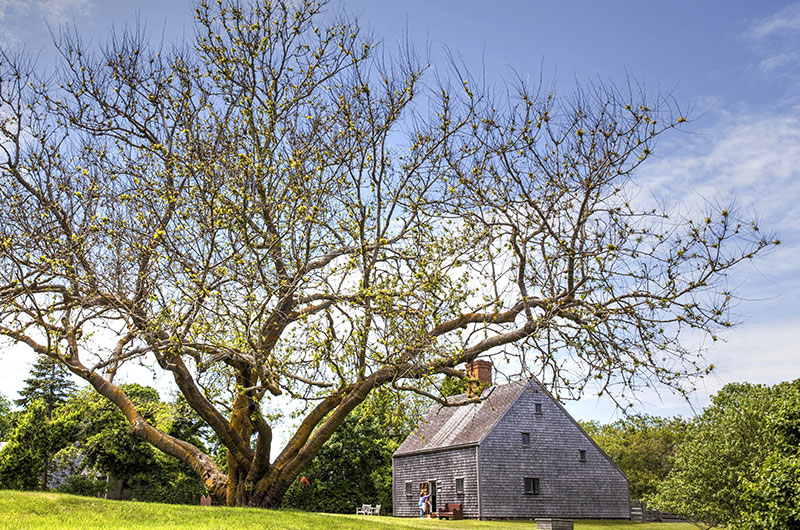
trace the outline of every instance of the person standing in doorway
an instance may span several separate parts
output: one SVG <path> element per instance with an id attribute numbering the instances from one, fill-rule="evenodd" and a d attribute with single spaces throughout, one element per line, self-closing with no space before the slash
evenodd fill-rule
<path id="1" fill-rule="evenodd" d="M 420 490 L 420 498 L 418 504 L 420 511 L 420 518 L 424 518 L 425 514 L 426 514 L 427 510 L 428 501 L 431 495 L 426 492 L 428 491 L 424 488 Z"/>

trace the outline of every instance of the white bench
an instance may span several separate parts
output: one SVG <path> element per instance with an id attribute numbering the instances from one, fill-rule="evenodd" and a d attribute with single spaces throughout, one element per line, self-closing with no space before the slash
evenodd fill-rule
<path id="1" fill-rule="evenodd" d="M 356 515 L 380 515 L 381 504 L 373 506 L 369 504 L 363 504 L 360 508 L 356 508 Z"/>

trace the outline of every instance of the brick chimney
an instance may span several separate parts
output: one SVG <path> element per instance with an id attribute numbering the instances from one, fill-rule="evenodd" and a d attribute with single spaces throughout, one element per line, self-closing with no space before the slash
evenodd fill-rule
<path id="1" fill-rule="evenodd" d="M 491 361 L 485 360 L 476 360 L 466 365 L 467 378 L 471 381 L 468 381 L 467 393 L 468 397 L 481 394 L 482 390 L 492 385 L 492 365 Z"/>

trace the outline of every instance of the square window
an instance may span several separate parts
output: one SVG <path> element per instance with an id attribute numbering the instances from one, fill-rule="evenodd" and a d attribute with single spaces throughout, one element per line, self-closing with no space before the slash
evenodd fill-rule
<path id="1" fill-rule="evenodd" d="M 411 495 L 413 494 L 412 486 L 412 482 L 408 481 L 406 482 L 405 483 L 405 494 L 410 496 Z"/>
<path id="2" fill-rule="evenodd" d="M 540 403 L 535 403 L 534 407 L 535 409 L 535 413 L 538 414 L 542 414 L 542 404 Z"/>
<path id="3" fill-rule="evenodd" d="M 455 481 L 455 486 L 456 494 L 464 494 L 464 479 L 462 478 L 456 478 Z"/>
<path id="4" fill-rule="evenodd" d="M 528 495 L 536 495 L 540 493 L 540 478 L 524 478 L 524 493 Z"/>
<path id="5" fill-rule="evenodd" d="M 579 461 L 582 462 L 586 462 L 586 450 L 579 450 Z"/>
<path id="6" fill-rule="evenodd" d="M 530 433 L 526 432 L 522 432 L 521 435 L 521 443 L 523 447 L 529 447 L 531 442 Z"/>

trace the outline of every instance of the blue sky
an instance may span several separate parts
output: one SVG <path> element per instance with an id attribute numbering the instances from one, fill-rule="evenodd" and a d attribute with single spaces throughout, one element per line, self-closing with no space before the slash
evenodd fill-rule
<path id="1" fill-rule="evenodd" d="M 642 168 L 638 179 L 644 193 L 653 193 L 685 208 L 701 207 L 706 199 L 735 197 L 742 210 L 757 214 L 764 229 L 775 231 L 784 244 L 778 251 L 742 268 L 729 280 L 741 299 L 736 309 L 741 325 L 723 335 L 725 342 L 715 344 L 706 355 L 719 369 L 700 385 L 693 401 L 698 411 L 724 383 L 736 381 L 771 384 L 800 377 L 800 206 L 800 24 L 800 2 L 692 1 L 654 2 L 540 1 L 344 0 L 331 4 L 331 9 L 345 8 L 391 50 L 405 35 L 422 54 L 429 49 L 432 64 L 442 66 L 446 48 L 458 56 L 475 73 L 485 73 L 486 82 L 497 83 L 512 74 L 555 82 L 561 92 L 589 79 L 622 84 L 629 75 L 652 93 L 670 94 L 694 118 L 683 131 L 663 140 L 655 150 L 656 159 Z M 177 1 L 67 0 L 0 0 L 0 39 L 39 53 L 41 63 L 52 61 L 49 29 L 73 21 L 87 38 L 103 42 L 113 25 L 119 28 L 139 17 L 154 39 L 180 40 L 180 34 L 192 32 L 190 3 Z M 33 358 L 18 347 L 0 352 L 0 392 L 12 398 L 21 385 Z M 675 396 L 643 395 L 642 411 L 660 415 L 691 414 L 692 408 Z M 610 404 L 590 397 L 567 406 L 578 418 L 608 421 L 616 417 Z M 128 375 L 148 384 L 150 375 L 141 371 Z"/>

